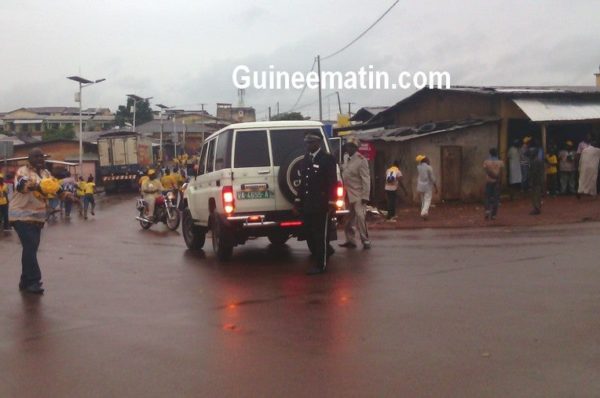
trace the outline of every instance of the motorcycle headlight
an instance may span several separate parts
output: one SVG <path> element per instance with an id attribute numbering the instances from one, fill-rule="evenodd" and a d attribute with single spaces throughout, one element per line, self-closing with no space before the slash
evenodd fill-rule
<path id="1" fill-rule="evenodd" d="M 167 194 L 167 198 L 172 201 L 173 200 L 175 199 L 175 196 L 173 192 L 168 192 Z"/>

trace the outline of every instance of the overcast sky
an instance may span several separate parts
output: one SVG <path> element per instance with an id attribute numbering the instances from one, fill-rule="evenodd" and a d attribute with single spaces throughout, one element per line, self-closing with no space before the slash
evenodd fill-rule
<path id="1" fill-rule="evenodd" d="M 107 78 L 103 83 L 84 89 L 83 107 L 109 107 L 113 112 L 129 93 L 155 98 L 150 101 L 186 109 L 200 109 L 200 103 L 206 103 L 208 112 L 214 113 L 216 102 L 237 103 L 237 91 L 231 80 L 232 69 L 243 63 L 254 70 L 265 70 L 271 63 L 277 70 L 308 72 L 316 55 L 326 56 L 344 46 L 382 14 L 395 0 L 291 1 L 172 0 L 166 1 L 116 0 L 0 0 L 0 36 L 2 40 L 0 60 L 0 111 L 10 111 L 22 107 L 47 106 L 77 106 L 72 97 L 78 86 L 65 76 L 78 75 L 90 79 Z M 371 64 L 377 69 L 391 73 L 441 70 L 451 72 L 452 84 L 471 85 L 592 85 L 600 63 L 600 0 L 472 0 L 452 1 L 402 0 L 380 23 L 349 49 L 322 63 L 323 70 L 346 72 Z M 403 90 L 344 90 L 340 92 L 342 102 L 352 102 L 353 111 L 363 106 L 391 105 L 412 92 Z M 299 90 L 268 91 L 247 89 L 246 105 L 255 107 L 259 119 L 265 117 L 267 106 L 279 104 L 282 112 L 290 109 L 298 97 Z M 318 118 L 317 91 L 307 90 L 300 102 L 301 112 Z M 334 96 L 324 99 L 324 117 L 335 117 L 337 102 Z"/>

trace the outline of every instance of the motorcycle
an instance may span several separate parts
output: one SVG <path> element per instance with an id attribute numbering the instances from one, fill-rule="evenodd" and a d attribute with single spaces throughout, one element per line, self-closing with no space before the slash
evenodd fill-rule
<path id="1" fill-rule="evenodd" d="M 156 197 L 155 202 L 154 214 L 152 219 L 146 217 L 147 203 L 143 198 L 137 198 L 136 208 L 139 212 L 139 216 L 135 218 L 140 222 L 140 226 L 144 229 L 149 229 L 153 224 L 157 224 L 161 222 L 165 223 L 170 230 L 174 231 L 178 228 L 181 219 L 180 212 L 175 204 L 176 196 L 172 191 L 168 191 L 166 194 L 162 194 Z"/>

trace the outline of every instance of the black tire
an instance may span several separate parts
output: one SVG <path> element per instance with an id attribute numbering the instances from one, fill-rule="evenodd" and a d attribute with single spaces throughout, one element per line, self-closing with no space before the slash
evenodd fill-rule
<path id="1" fill-rule="evenodd" d="M 202 249 L 205 243 L 206 234 L 206 230 L 200 227 L 194 225 L 190 210 L 187 208 L 183 211 L 182 218 L 182 234 L 187 247 L 192 250 L 198 250 Z"/>
<path id="2" fill-rule="evenodd" d="M 283 234 L 280 233 L 276 234 L 272 234 L 268 236 L 268 238 L 272 245 L 277 246 L 283 246 L 289 239 L 289 234 Z"/>
<path id="3" fill-rule="evenodd" d="M 151 224 L 153 223 L 140 220 L 139 222 L 141 227 L 145 230 L 147 230 L 153 225 Z M 143 218 L 145 217 L 145 215 L 143 211 L 140 212 L 140 217 Z"/>
<path id="4" fill-rule="evenodd" d="M 305 152 L 305 148 L 295 148 L 285 159 L 280 166 L 278 174 L 278 181 L 279 187 L 284 197 L 291 203 L 293 203 L 297 195 L 297 189 L 300 183 L 300 172 L 301 172 L 300 168 Z"/>
<path id="5" fill-rule="evenodd" d="M 214 213 L 211 215 L 211 219 L 210 223 L 212 232 L 212 243 L 213 249 L 219 261 L 226 261 L 230 259 L 232 255 L 233 251 L 233 246 L 226 235 L 226 231 L 224 228 L 222 220 Z"/>
<path id="6" fill-rule="evenodd" d="M 166 209 L 165 210 L 166 224 L 168 229 L 172 230 L 170 231 L 176 231 L 179 226 L 181 219 L 180 213 L 178 209 L 174 207 L 170 209 L 171 213 L 173 216 L 170 220 L 169 218 Z"/>

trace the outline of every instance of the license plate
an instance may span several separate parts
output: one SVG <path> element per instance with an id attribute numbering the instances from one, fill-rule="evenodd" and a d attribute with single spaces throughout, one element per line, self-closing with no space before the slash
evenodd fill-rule
<path id="1" fill-rule="evenodd" d="M 255 199 L 269 199 L 274 197 L 274 192 L 268 191 L 238 191 L 236 195 L 236 196 L 238 200 Z"/>

